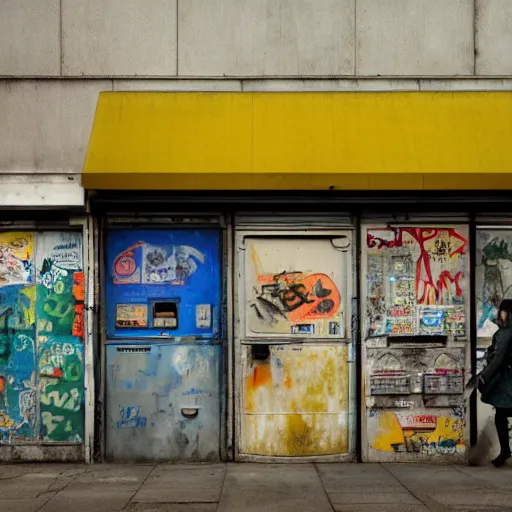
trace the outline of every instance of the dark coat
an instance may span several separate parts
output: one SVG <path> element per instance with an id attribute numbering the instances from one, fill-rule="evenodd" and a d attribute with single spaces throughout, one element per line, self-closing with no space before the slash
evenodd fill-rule
<path id="1" fill-rule="evenodd" d="M 494 334 L 491 345 L 488 350 L 487 360 L 488 364 L 479 375 L 483 379 L 482 401 L 497 408 L 512 408 L 512 327 L 501 328 Z"/>

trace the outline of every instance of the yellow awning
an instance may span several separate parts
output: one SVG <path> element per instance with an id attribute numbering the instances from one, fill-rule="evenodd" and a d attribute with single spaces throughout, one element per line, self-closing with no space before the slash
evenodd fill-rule
<path id="1" fill-rule="evenodd" d="M 512 189 L 512 92 L 280 93 L 169 93 L 165 92 L 129 93 L 100 93 L 83 174 L 83 184 L 86 189 L 127 190 L 472 190 Z"/>

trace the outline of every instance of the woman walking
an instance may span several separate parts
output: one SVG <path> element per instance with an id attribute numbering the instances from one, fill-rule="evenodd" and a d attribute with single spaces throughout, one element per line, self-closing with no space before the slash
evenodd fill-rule
<path id="1" fill-rule="evenodd" d="M 511 451 L 509 443 L 508 418 L 512 416 L 512 300 L 504 300 L 500 303 L 497 319 L 498 331 L 494 334 L 491 345 L 486 352 L 487 365 L 480 374 L 478 387 L 482 395 L 481 400 L 485 403 L 492 405 L 496 409 L 495 423 L 500 445 L 500 454 L 491 463 L 496 467 L 501 467 L 511 456 Z"/>

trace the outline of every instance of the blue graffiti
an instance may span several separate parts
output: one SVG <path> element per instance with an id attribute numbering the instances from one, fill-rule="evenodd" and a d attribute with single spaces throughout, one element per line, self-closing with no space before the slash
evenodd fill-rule
<path id="1" fill-rule="evenodd" d="M 191 388 L 182 393 L 182 396 L 189 396 L 206 395 L 210 393 L 206 390 L 201 388 Z"/>
<path id="2" fill-rule="evenodd" d="M 122 388 L 139 391 L 145 391 L 147 388 L 147 382 L 144 380 L 137 380 L 133 382 L 129 380 L 121 380 L 119 384 Z"/>
<path id="3" fill-rule="evenodd" d="M 140 406 L 120 406 L 120 412 L 121 420 L 116 422 L 116 428 L 144 428 L 147 422 L 147 418 L 140 416 Z"/>

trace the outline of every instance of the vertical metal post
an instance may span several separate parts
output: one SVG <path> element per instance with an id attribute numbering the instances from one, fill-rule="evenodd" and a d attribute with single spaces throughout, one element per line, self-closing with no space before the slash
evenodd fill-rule
<path id="1" fill-rule="evenodd" d="M 362 238 L 361 233 L 361 215 L 357 214 L 355 220 L 355 239 L 356 255 L 355 260 L 356 278 L 355 295 L 357 307 L 353 313 L 354 317 L 354 324 L 353 328 L 356 341 L 355 359 L 356 365 L 356 458 L 357 462 L 362 462 L 362 427 L 365 423 L 362 420 L 362 415 L 366 412 L 362 405 L 363 398 L 362 387 L 363 378 L 362 371 L 362 354 L 363 348 L 361 322 L 362 318 L 361 313 L 362 308 L 361 299 L 361 260 L 362 256 L 361 243 Z"/>
<path id="2" fill-rule="evenodd" d="M 471 374 L 474 375 L 476 371 L 477 360 L 476 356 L 477 342 L 477 308 L 476 285 L 476 268 L 477 264 L 476 257 L 476 238 L 477 232 L 475 214 L 471 212 L 470 217 L 469 237 L 470 273 L 469 279 L 470 287 L 470 346 Z M 477 416 L 477 393 L 474 391 L 470 398 L 469 405 L 470 437 L 470 447 L 476 444 L 478 435 Z"/>
<path id="3" fill-rule="evenodd" d="M 227 407 L 226 425 L 227 439 L 227 458 L 231 461 L 235 461 L 235 448 L 237 444 L 236 434 L 235 382 L 235 363 L 234 330 L 234 295 L 233 291 L 234 281 L 234 216 L 230 214 L 226 214 L 227 222 L 226 241 L 227 247 L 226 270 L 226 305 L 227 309 L 226 336 L 226 359 Z"/>
<path id="4" fill-rule="evenodd" d="M 88 215 L 83 227 L 84 253 L 84 269 L 86 273 L 87 279 L 85 311 L 85 340 L 84 338 L 85 362 L 84 382 L 85 390 L 85 423 L 84 427 L 85 439 L 85 462 L 90 464 L 93 460 L 94 445 L 95 403 L 94 344 L 95 343 L 94 326 L 95 282 L 95 255 L 94 232 L 94 222 L 92 216 Z"/>
<path id="5" fill-rule="evenodd" d="M 101 218 L 96 225 L 95 236 L 97 246 L 95 271 L 97 290 L 97 343 L 96 370 L 95 374 L 98 384 L 96 398 L 96 436 L 97 458 L 102 461 L 105 459 L 105 436 L 106 432 L 105 427 L 105 408 L 106 390 L 105 386 L 106 376 L 106 370 L 105 337 L 106 333 L 105 324 L 106 321 L 105 316 L 106 307 L 101 307 L 101 294 L 105 292 L 106 287 L 105 268 L 105 257 L 104 244 L 106 228 L 106 223 L 105 218 Z"/>

